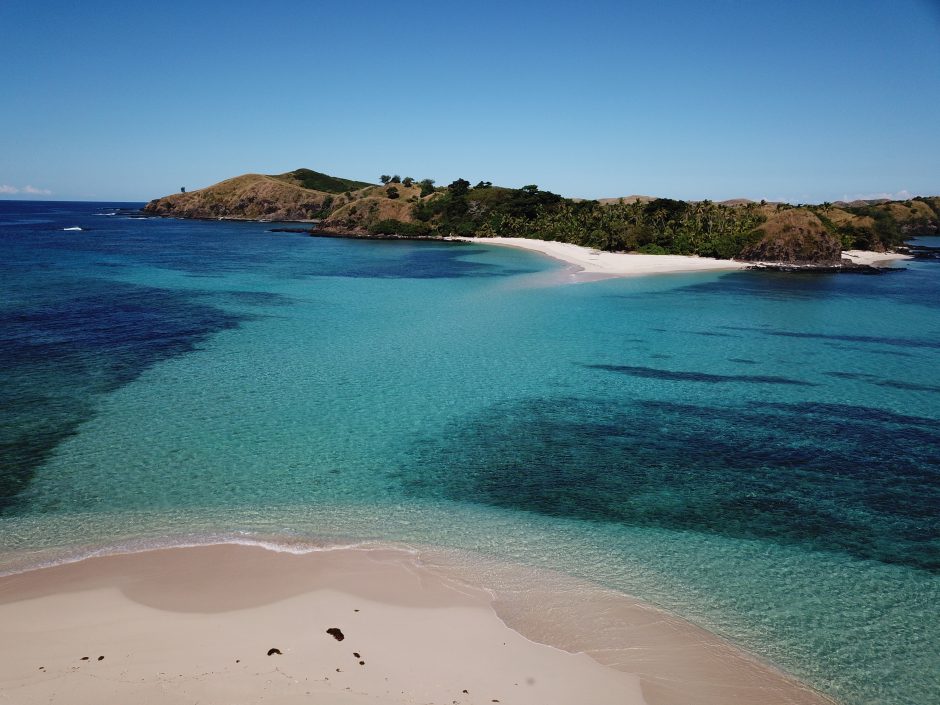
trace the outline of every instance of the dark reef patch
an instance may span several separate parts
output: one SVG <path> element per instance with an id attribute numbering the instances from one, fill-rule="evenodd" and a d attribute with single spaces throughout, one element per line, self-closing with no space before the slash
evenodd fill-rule
<path id="1" fill-rule="evenodd" d="M 902 380 L 894 380 L 884 379 L 876 375 L 865 373 L 858 373 L 839 371 L 832 371 L 825 373 L 829 376 L 841 379 L 848 379 L 864 381 L 877 386 L 909 391 L 922 391 L 936 393 L 940 393 L 940 386 Z"/>
<path id="2" fill-rule="evenodd" d="M 934 571 L 940 570 L 940 426 L 936 419 L 904 415 L 869 407 L 815 403 L 752 403 L 736 406 L 709 406 L 647 401 L 631 403 L 550 397 L 496 405 L 451 427 L 451 436 L 416 442 L 409 465 L 426 469 L 420 478 L 411 470 L 400 473 L 407 490 L 415 495 L 470 501 L 558 517 L 699 532 L 765 540 L 851 554 L 855 557 Z"/>
<path id="3" fill-rule="evenodd" d="M 138 377 L 145 369 L 162 360 L 189 353 L 213 333 L 236 326 L 244 319 L 198 302 L 198 294 L 136 286 L 108 280 L 58 278 L 53 287 L 33 289 L 27 300 L 13 308 L 0 308 L 0 366 L 4 371 L 5 381 L 0 390 L 0 460 L 0 510 L 13 509 L 17 496 L 26 488 L 35 468 L 47 459 L 56 446 L 72 435 L 80 424 L 92 417 L 95 397 L 114 390 Z"/>
<path id="4" fill-rule="evenodd" d="M 827 347 L 844 351 L 848 351 L 859 352 L 869 354 L 881 355 L 899 357 L 916 357 L 917 355 L 912 353 L 896 350 L 886 350 L 869 347 L 865 347 L 851 346 L 840 343 L 824 342 L 821 344 Z"/>
<path id="5" fill-rule="evenodd" d="M 723 375 L 690 371 L 675 371 L 656 368 L 638 366 L 618 365 L 592 364 L 583 367 L 624 374 L 636 377 L 672 381 L 684 381 L 714 383 L 744 383 L 810 386 L 818 386 L 809 382 L 776 376 L 760 375 Z"/>
<path id="6" fill-rule="evenodd" d="M 902 347 L 940 349 L 940 341 L 882 336 L 848 335 L 801 332 L 788 331 L 760 328 L 753 328 L 737 326 L 722 326 L 723 328 L 731 330 L 758 332 L 769 336 L 808 339 L 816 339 L 828 341 L 838 341 L 884 345 Z"/>

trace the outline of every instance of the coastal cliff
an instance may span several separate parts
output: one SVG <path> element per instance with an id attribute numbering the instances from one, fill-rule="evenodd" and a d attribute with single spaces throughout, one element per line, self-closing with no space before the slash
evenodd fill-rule
<path id="1" fill-rule="evenodd" d="M 598 201 L 566 198 L 531 185 L 515 189 L 457 179 L 446 187 L 435 187 L 433 181 L 383 175 L 381 185 L 335 177 L 305 168 L 278 175 L 245 174 L 193 192 L 169 195 L 149 202 L 143 210 L 152 215 L 189 218 L 311 222 L 318 225 L 312 234 L 371 238 L 480 237 L 530 238 L 571 243 L 602 251 L 692 255 L 803 266 L 840 266 L 842 250 L 886 251 L 902 246 L 909 237 L 940 233 L 940 197 L 920 197 L 902 201 L 877 200 L 798 205 L 736 199 L 719 203 L 636 196 Z"/>

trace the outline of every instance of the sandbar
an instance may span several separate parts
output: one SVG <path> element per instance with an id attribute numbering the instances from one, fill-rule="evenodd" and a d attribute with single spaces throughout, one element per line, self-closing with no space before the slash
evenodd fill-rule
<path id="1" fill-rule="evenodd" d="M 548 584 L 502 598 L 402 549 L 341 549 L 297 555 L 244 545 L 213 545 L 102 556 L 0 577 L 0 703 L 138 704 L 317 703 L 323 705 L 402 703 L 556 705 L 693 705 L 814 705 L 832 702 L 771 666 L 757 661 L 707 631 L 630 598 L 616 599 L 603 591 L 580 590 L 577 610 Z M 342 642 L 327 631 L 336 629 L 343 634 Z"/>
<path id="2" fill-rule="evenodd" d="M 558 260 L 577 266 L 583 274 L 614 276 L 637 276 L 651 274 L 738 270 L 747 268 L 750 263 L 693 256 L 671 255 L 655 255 L 607 252 L 568 243 L 525 238 L 489 237 L 485 238 L 459 238 L 470 242 L 520 248 L 541 253 Z"/>
<path id="3" fill-rule="evenodd" d="M 578 274 L 602 276 L 625 277 L 655 274 L 734 271 L 745 269 L 760 264 L 778 264 L 771 262 L 754 262 L 681 255 L 656 255 L 606 252 L 569 243 L 525 238 L 491 237 L 487 238 L 455 238 L 469 242 L 514 247 L 540 253 L 578 267 Z M 852 251 L 843 251 L 842 256 L 857 264 L 876 266 L 888 266 L 900 260 L 912 259 L 910 255 L 887 252 Z"/>
<path id="4" fill-rule="evenodd" d="M 844 250 L 842 253 L 843 258 L 847 258 L 856 264 L 875 266 L 889 266 L 899 261 L 914 259 L 911 255 L 904 254 L 893 252 L 881 252 L 857 250 Z"/>

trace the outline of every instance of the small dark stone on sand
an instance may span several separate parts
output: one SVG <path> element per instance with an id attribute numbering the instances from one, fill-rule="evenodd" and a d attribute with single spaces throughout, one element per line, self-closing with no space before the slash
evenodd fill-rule
<path id="1" fill-rule="evenodd" d="M 277 648 L 272 648 L 268 650 L 267 654 L 268 656 L 275 655 L 280 655 L 283 653 Z"/>
<path id="2" fill-rule="evenodd" d="M 338 641 L 344 641 L 345 636 L 339 628 L 333 627 L 326 630 L 326 633 L 331 635 Z"/>
<path id="3" fill-rule="evenodd" d="M 40 666 L 39 669 L 40 670 L 44 670 L 44 666 Z"/>
<path id="4" fill-rule="evenodd" d="M 466 694 L 470 694 L 469 693 L 467 689 L 464 689 L 463 688 L 462 693 Z"/>
<path id="5" fill-rule="evenodd" d="M 359 665 L 365 665 L 365 661 L 363 660 L 358 661 Z"/>
<path id="6" fill-rule="evenodd" d="M 341 669 L 339 668 L 334 669 L 337 671 L 335 672 L 341 672 Z"/>
<path id="7" fill-rule="evenodd" d="M 98 661 L 102 661 L 105 657 L 102 655 L 97 658 Z"/>
<path id="8" fill-rule="evenodd" d="M 236 663 L 240 663 L 240 659 L 236 659 L 235 661 Z"/>
<path id="9" fill-rule="evenodd" d="M 353 652 L 353 656 L 358 659 L 359 658 L 361 657 L 360 653 L 356 652 Z"/>
<path id="10" fill-rule="evenodd" d="M 82 656 L 80 660 L 86 661 L 90 659 L 89 658 L 88 656 L 84 656 L 83 658 Z"/>

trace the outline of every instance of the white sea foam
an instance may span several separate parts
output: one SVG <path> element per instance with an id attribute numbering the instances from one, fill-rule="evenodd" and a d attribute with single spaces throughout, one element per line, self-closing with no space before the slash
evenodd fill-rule
<path id="1" fill-rule="evenodd" d="M 246 533 L 237 532 L 233 534 L 190 535 L 155 539 L 134 539 L 104 546 L 85 546 L 31 560 L 27 557 L 8 568 L 0 570 L 0 577 L 17 574 L 79 562 L 95 558 L 119 555 L 125 555 L 171 549 L 192 548 L 223 545 L 235 545 L 261 548 L 272 552 L 299 555 L 348 550 L 372 551 L 379 550 L 390 550 L 413 556 L 419 555 L 418 549 L 408 545 L 390 542 L 370 541 L 331 543 L 306 537 L 286 536 L 257 536 Z"/>
<path id="2" fill-rule="evenodd" d="M 74 227 L 69 227 L 63 228 L 63 231 L 80 231 L 84 230 L 82 228 L 77 226 L 72 226 Z"/>

